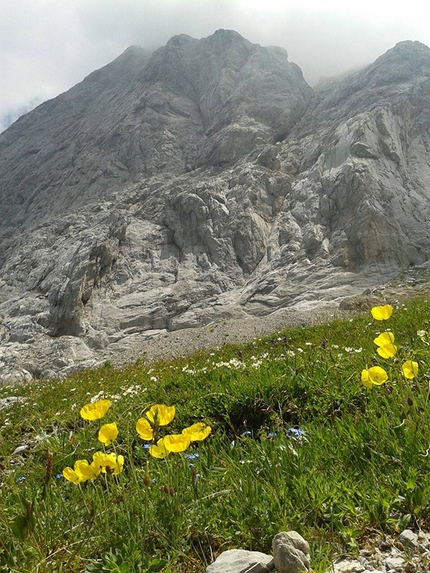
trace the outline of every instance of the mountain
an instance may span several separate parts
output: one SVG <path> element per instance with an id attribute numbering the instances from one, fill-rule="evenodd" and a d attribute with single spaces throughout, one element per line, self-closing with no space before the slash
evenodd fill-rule
<path id="1" fill-rule="evenodd" d="M 401 42 L 369 66 L 342 77 L 326 80 L 312 90 L 284 49 L 254 45 L 234 31 L 220 30 L 200 41 L 185 35 L 174 36 L 165 46 L 151 54 L 136 46 L 128 49 L 112 63 L 92 73 L 74 88 L 23 116 L 0 136 L 0 380 L 50 376 L 94 363 L 163 332 L 194 327 L 219 319 L 263 315 L 288 306 L 297 310 L 336 303 L 344 297 L 387 281 L 411 266 L 424 264 L 430 259 L 430 49 L 418 42 Z"/>

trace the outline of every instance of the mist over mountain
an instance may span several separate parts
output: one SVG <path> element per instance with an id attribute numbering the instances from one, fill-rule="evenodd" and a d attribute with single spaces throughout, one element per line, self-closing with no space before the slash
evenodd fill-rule
<path id="1" fill-rule="evenodd" d="M 176 36 L 152 54 L 134 45 L 110 64 L 88 76 L 77 86 L 20 118 L 0 136 L 0 380 L 27 379 L 67 372 L 79 366 L 89 366 L 167 331 L 196 327 L 218 319 L 265 315 L 285 307 L 307 309 L 329 304 L 395 277 L 410 266 L 426 264 L 430 257 L 430 49 L 419 42 L 402 41 L 370 65 L 337 78 L 327 79 L 312 89 L 284 49 L 254 45 L 235 32 L 222 29 L 200 41 L 185 35 Z"/>

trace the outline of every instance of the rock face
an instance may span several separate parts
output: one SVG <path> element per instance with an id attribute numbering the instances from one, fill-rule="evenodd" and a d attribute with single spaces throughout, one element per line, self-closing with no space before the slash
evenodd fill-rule
<path id="1" fill-rule="evenodd" d="M 220 318 L 267 314 L 284 306 L 299 308 L 336 299 L 388 280 L 410 266 L 425 263 L 430 257 L 430 49 L 417 42 L 402 42 L 362 71 L 310 88 L 283 49 L 253 45 L 235 32 L 222 30 L 200 41 L 181 34 L 151 55 L 136 46 L 65 93 L 17 120 L 0 138 L 0 380 L 61 374 L 75 367 L 95 364 L 130 337 L 198 326 Z"/>

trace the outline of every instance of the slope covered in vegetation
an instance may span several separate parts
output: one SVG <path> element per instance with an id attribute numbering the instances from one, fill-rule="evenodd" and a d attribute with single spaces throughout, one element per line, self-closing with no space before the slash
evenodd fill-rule
<path id="1" fill-rule="evenodd" d="M 148 364 L 142 361 L 118 371 L 107 362 L 103 368 L 78 373 L 66 379 L 0 388 L 0 571 L 69 573 L 77 571 L 166 572 L 201 572 L 223 550 L 234 547 L 270 552 L 271 540 L 279 530 L 295 529 L 310 541 L 314 571 L 323 572 L 336 551 L 353 551 L 375 532 L 392 533 L 403 528 L 430 528 L 430 476 L 427 468 L 430 443 L 429 298 L 423 297 L 402 303 L 392 300 L 393 315 L 364 313 L 349 320 L 336 320 L 324 325 L 293 329 L 241 346 L 228 345 L 217 351 L 201 351 L 191 358 Z M 184 440 L 178 452 L 148 448 L 165 435 L 183 435 L 181 430 L 199 423 L 206 439 Z M 91 479 L 73 479 L 81 474 L 77 460 L 86 460 L 91 468 L 94 453 L 113 454 L 95 469 Z M 82 417 L 81 408 L 92 402 L 97 413 Z M 153 405 L 161 405 L 156 415 L 148 413 Z M 118 436 L 110 425 L 116 422 Z"/>

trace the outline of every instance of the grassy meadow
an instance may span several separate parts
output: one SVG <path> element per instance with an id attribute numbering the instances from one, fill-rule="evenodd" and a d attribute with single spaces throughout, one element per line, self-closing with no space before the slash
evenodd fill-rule
<path id="1" fill-rule="evenodd" d="M 0 400 L 13 395 L 17 400 L 0 410 L 0 572 L 22 573 L 123 572 L 202 573 L 219 553 L 232 547 L 271 553 L 271 540 L 278 531 L 295 529 L 310 542 L 313 572 L 324 573 L 334 555 L 353 552 L 376 533 L 392 534 L 405 528 L 430 529 L 430 367 L 430 299 L 423 297 L 400 303 L 388 299 L 394 310 L 391 317 L 378 321 L 367 311 L 349 320 L 334 320 L 328 324 L 288 330 L 248 344 L 195 353 L 194 357 L 150 364 L 142 360 L 120 371 L 107 362 L 101 369 L 80 372 L 63 380 L 38 381 L 22 386 L 0 386 Z M 198 423 L 212 431 L 205 439 L 192 439 L 183 451 L 166 453 L 157 441 L 165 435 L 183 436 L 182 429 Z M 107 463 L 89 479 L 81 479 L 75 461 L 84 459 L 87 470 L 95 452 L 112 454 L 118 465 Z M 80 412 L 83 405 L 109 400 L 107 412 L 99 419 L 83 419 Z M 176 406 L 168 422 L 147 415 L 153 405 Z M 115 422 L 119 432 L 103 443 L 98 439 L 101 426 Z M 149 419 L 147 440 L 136 432 L 136 422 Z M 63 469 L 68 468 L 75 483 L 64 477 Z M 375 344 L 374 339 L 383 332 L 387 333 Z"/>

